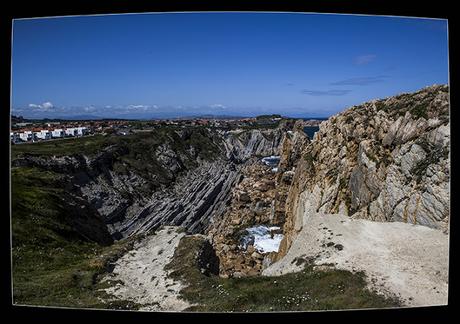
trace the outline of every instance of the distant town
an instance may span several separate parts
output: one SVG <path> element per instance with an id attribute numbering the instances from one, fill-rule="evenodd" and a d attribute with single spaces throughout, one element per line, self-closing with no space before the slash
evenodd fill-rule
<path id="1" fill-rule="evenodd" d="M 106 135 L 113 134 L 123 136 L 134 132 L 150 130 L 156 127 L 168 125 L 180 127 L 195 126 L 201 126 L 224 129 L 228 130 L 238 128 L 276 126 L 283 117 L 279 115 L 264 115 L 256 117 L 240 118 L 235 117 L 229 118 L 206 117 L 198 118 L 185 118 L 154 120 L 141 121 L 139 120 L 83 120 L 79 121 L 71 120 L 31 120 L 16 116 L 12 116 L 10 138 L 12 144 L 30 143 L 60 139 L 97 135 L 95 134 Z M 322 120 L 312 119 L 308 121 L 311 126 L 317 126 Z"/>

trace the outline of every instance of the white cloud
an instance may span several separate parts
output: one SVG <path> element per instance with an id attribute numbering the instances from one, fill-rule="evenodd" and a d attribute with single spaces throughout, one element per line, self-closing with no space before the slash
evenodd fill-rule
<path id="1" fill-rule="evenodd" d="M 85 107 L 82 109 L 86 112 L 93 112 L 97 109 L 93 106 L 87 106 L 89 107 Z"/>
<path id="2" fill-rule="evenodd" d="M 227 108 L 226 107 L 226 106 L 222 104 L 213 104 L 209 106 L 212 108 L 223 109 Z"/>
<path id="3" fill-rule="evenodd" d="M 134 105 L 132 104 L 125 107 L 125 109 L 129 111 L 147 111 L 150 107 L 151 106 L 145 105 Z"/>
<path id="4" fill-rule="evenodd" d="M 54 108 L 54 105 L 50 102 L 44 102 L 46 103 L 38 104 L 29 104 L 29 107 L 32 108 L 36 108 L 38 110 L 46 111 Z"/>
<path id="5" fill-rule="evenodd" d="M 54 107 L 54 105 L 50 102 L 46 102 L 42 104 L 42 108 L 46 109 L 50 109 Z"/>

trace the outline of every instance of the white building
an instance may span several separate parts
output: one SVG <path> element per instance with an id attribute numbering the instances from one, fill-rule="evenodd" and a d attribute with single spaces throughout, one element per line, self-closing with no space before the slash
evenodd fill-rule
<path id="1" fill-rule="evenodd" d="M 11 142 L 16 143 L 20 140 L 19 134 L 15 132 L 10 132 L 10 136 Z"/>
<path id="2" fill-rule="evenodd" d="M 19 133 L 19 136 L 22 141 L 31 141 L 35 140 L 35 136 L 33 132 L 29 131 L 25 131 L 21 133 Z"/>
<path id="3" fill-rule="evenodd" d="M 52 137 L 55 138 L 61 138 L 65 136 L 65 133 L 63 129 L 54 129 L 52 132 Z"/>
<path id="4" fill-rule="evenodd" d="M 42 130 L 40 131 L 35 133 L 35 134 L 38 139 L 47 140 L 51 139 L 52 133 L 50 131 L 46 130 Z"/>
<path id="5" fill-rule="evenodd" d="M 65 131 L 65 135 L 68 136 L 77 136 L 78 131 L 77 130 L 76 128 L 67 128 Z"/>
<path id="6" fill-rule="evenodd" d="M 88 129 L 85 127 L 78 127 L 76 128 L 77 130 L 77 136 L 83 136 L 88 134 Z"/>

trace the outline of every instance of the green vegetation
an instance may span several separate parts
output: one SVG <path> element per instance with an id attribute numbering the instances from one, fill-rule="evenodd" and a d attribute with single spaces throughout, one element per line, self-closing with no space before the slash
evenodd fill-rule
<path id="1" fill-rule="evenodd" d="M 183 128 L 175 126 L 163 126 L 151 131 L 141 132 L 123 136 L 104 136 L 100 135 L 77 138 L 16 145 L 12 145 L 12 160 L 19 158 L 24 153 L 42 156 L 61 156 L 79 154 L 83 154 L 90 157 L 100 153 L 104 148 L 113 147 L 111 156 L 113 159 L 112 164 L 106 166 L 121 174 L 135 173 L 147 180 L 155 179 L 155 185 L 168 184 L 181 170 L 195 167 L 198 163 L 197 159 L 211 160 L 217 157 L 220 152 L 217 136 L 203 127 Z M 166 150 L 167 154 L 161 157 L 168 161 L 158 161 L 159 154 L 157 150 Z M 176 164 L 178 169 L 171 171 L 171 167 L 165 164 Z M 152 188 L 145 187 L 141 191 L 149 193 Z"/>
<path id="2" fill-rule="evenodd" d="M 98 290 L 107 285 L 99 282 L 100 276 L 109 270 L 108 265 L 128 249 L 132 241 L 125 241 L 112 244 L 113 241 L 94 207 L 70 193 L 72 185 L 67 174 L 61 174 L 32 167 L 12 167 L 12 233 L 13 287 L 14 302 L 20 304 L 107 308 L 137 308 L 135 304 L 124 301 L 105 303 L 100 298 L 107 299 L 106 294 Z M 83 154 L 90 156 L 100 153 L 103 148 L 115 146 L 106 166 L 122 174 L 132 170 L 146 179 L 155 177 L 155 184 L 170 181 L 174 175 L 157 160 L 157 150 L 163 144 L 168 152 L 173 152 L 173 163 L 183 163 L 180 168 L 195 166 L 197 158 L 206 159 L 213 159 L 219 151 L 212 134 L 205 129 L 196 127 L 192 129 L 164 126 L 149 132 L 142 132 L 124 136 L 105 136 L 101 135 L 17 145 L 12 145 L 12 160 L 25 153 L 44 157 Z M 153 188 L 148 185 L 138 189 L 140 194 L 151 192 Z M 122 195 L 129 199 L 127 192 Z"/>
<path id="3" fill-rule="evenodd" d="M 67 204 L 72 200 L 64 190 L 62 175 L 47 171 L 43 171 L 33 168 L 12 168 L 12 236 L 13 290 L 14 304 L 108 308 L 133 308 L 138 307 L 132 303 L 123 301 L 107 303 L 103 303 L 98 297 L 107 297 L 104 293 L 97 290 L 102 287 L 98 282 L 98 277 L 107 270 L 108 264 L 125 252 L 133 241 L 127 241 L 116 243 L 110 246 L 103 246 L 111 243 L 109 234 L 103 232 L 99 233 L 101 244 L 89 239 L 72 226 L 72 218 L 77 215 L 71 213 L 72 207 Z M 93 228 L 97 232 L 97 225 Z"/>
<path id="4" fill-rule="evenodd" d="M 282 119 L 282 116 L 278 114 L 273 114 L 271 115 L 260 115 L 256 117 L 254 122 L 245 124 L 240 128 L 248 130 L 255 129 L 273 129 L 277 128 L 280 124 Z M 280 120 L 272 120 L 275 119 L 275 118 Z"/>
<path id="5" fill-rule="evenodd" d="M 377 168 L 378 168 L 379 160 L 379 159 L 376 154 L 372 151 L 369 151 L 365 152 L 366 155 L 369 159 L 370 160 L 375 163 Z"/>
<path id="6" fill-rule="evenodd" d="M 308 151 L 303 157 L 306 162 L 306 166 L 309 171 L 310 169 L 310 172 L 315 172 L 315 168 L 314 164 L 315 158 L 312 153 L 313 152 Z"/>
<path id="7" fill-rule="evenodd" d="M 336 179 L 339 173 L 339 172 L 338 168 L 332 168 L 327 171 L 326 176 L 327 177 L 333 180 Z"/>
<path id="8" fill-rule="evenodd" d="M 353 122 L 354 118 L 352 113 L 349 113 L 345 115 L 345 123 L 349 124 Z"/>
<path id="9" fill-rule="evenodd" d="M 80 239 L 78 235 L 69 225 L 65 216 L 65 207 L 62 197 L 65 193 L 60 181 L 63 176 L 57 174 L 49 171 L 41 171 L 35 168 L 13 168 L 11 173 L 12 185 L 12 214 L 13 247 L 19 247 L 23 245 L 31 245 L 37 247 L 52 244 L 56 247 L 59 247 L 66 242 Z M 65 240 L 60 240 L 65 236 Z"/>
<path id="10" fill-rule="evenodd" d="M 418 118 L 423 118 L 428 119 L 428 105 L 425 103 L 423 102 L 414 106 L 409 110 L 412 115 Z"/>
<path id="11" fill-rule="evenodd" d="M 427 168 L 432 164 L 436 164 L 442 159 L 447 159 L 449 152 L 448 148 L 440 146 L 441 147 L 437 147 L 430 143 L 424 138 L 419 138 L 416 142 L 416 144 L 420 145 L 426 153 L 428 155 L 424 159 L 420 160 L 410 171 L 415 178 L 418 184 L 426 173 Z"/>
<path id="12" fill-rule="evenodd" d="M 346 178 L 345 177 L 341 177 L 339 181 L 338 191 L 346 190 L 348 187 L 348 182 Z"/>
<path id="13" fill-rule="evenodd" d="M 181 153 L 186 153 L 186 149 L 192 146 L 197 146 L 199 155 L 202 159 L 211 158 L 218 152 L 218 148 L 212 137 L 205 128 L 200 127 L 186 128 L 185 129 L 175 126 L 162 126 L 151 131 L 141 132 L 123 136 L 107 136 L 99 135 L 62 139 L 32 143 L 25 143 L 11 146 L 12 160 L 24 153 L 37 155 L 54 156 L 59 156 L 77 154 L 84 154 L 90 156 L 97 154 L 104 148 L 113 145 L 118 145 L 129 149 L 134 152 L 139 154 L 144 152 L 146 148 L 155 149 L 162 143 L 171 143 Z M 184 139 L 176 133 L 180 131 L 187 131 L 191 135 Z"/>
<path id="14" fill-rule="evenodd" d="M 256 116 L 256 120 L 260 120 L 276 118 L 281 118 L 283 117 L 279 114 L 272 114 L 270 115 L 260 115 Z"/>
<path id="15" fill-rule="evenodd" d="M 127 309 L 137 309 L 138 305 L 129 301 L 118 300 L 109 302 L 110 296 L 100 289 L 109 287 L 107 283 L 101 283 L 100 279 L 102 275 L 109 271 L 109 264 L 130 249 L 131 241 L 122 241 L 107 247 L 103 247 L 94 243 L 78 242 L 68 243 L 56 248 L 26 245 L 13 248 L 13 294 L 14 304 L 94 308 Z"/>
<path id="16" fill-rule="evenodd" d="M 348 214 L 351 215 L 354 213 L 352 206 L 351 193 L 347 192 L 344 197 L 345 206 L 347 207 Z"/>
<path id="17" fill-rule="evenodd" d="M 97 154 L 101 149 L 115 143 L 115 137 L 104 136 L 100 135 L 93 135 L 95 136 L 90 136 L 75 138 L 60 139 L 33 143 L 26 143 L 11 146 L 12 159 L 14 159 L 21 154 L 26 153 L 38 155 L 54 155 L 58 156 L 82 153 L 89 155 Z"/>
<path id="18" fill-rule="evenodd" d="M 382 110 L 386 112 L 388 111 L 388 107 L 384 102 L 384 100 L 379 100 L 375 103 L 377 111 L 381 111 Z"/>
<path id="19" fill-rule="evenodd" d="M 171 262 L 166 268 L 172 270 L 171 277 L 177 280 L 181 280 L 189 285 L 181 291 L 183 298 L 198 305 L 190 307 L 190 311 L 242 312 L 247 311 L 294 311 L 369 308 L 394 307 L 399 306 L 399 302 L 394 299 L 389 299 L 370 291 L 366 289 L 365 277 L 362 273 L 353 273 L 341 270 L 319 271 L 314 271 L 311 263 L 305 261 L 305 269 L 301 272 L 275 277 L 265 277 L 261 276 L 253 277 L 224 279 L 214 275 L 206 276 L 198 270 L 196 256 L 204 243 L 204 239 L 193 236 L 182 238 Z"/>
<path id="20" fill-rule="evenodd" d="M 434 104 L 435 98 L 440 94 L 446 95 L 448 92 L 448 87 L 438 87 L 434 89 L 426 90 L 425 89 L 415 93 L 407 93 L 399 95 L 389 102 L 387 99 L 378 100 L 375 104 L 378 111 L 382 110 L 397 118 L 399 116 L 404 116 L 408 111 L 414 118 L 423 118 L 427 119 L 434 116 L 437 116 L 442 119 L 448 118 L 449 114 L 449 109 L 448 104 L 444 105 Z M 447 100 L 449 98 L 443 97 Z"/>
<path id="21" fill-rule="evenodd" d="M 315 159 L 314 158 L 311 152 L 307 152 L 304 156 L 304 159 L 309 163 L 313 163 Z"/>

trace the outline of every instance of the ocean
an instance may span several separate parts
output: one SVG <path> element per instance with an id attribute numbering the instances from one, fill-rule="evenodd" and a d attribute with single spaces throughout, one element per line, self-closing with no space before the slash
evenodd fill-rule
<path id="1" fill-rule="evenodd" d="M 305 126 L 304 128 L 304 132 L 307 134 L 310 139 L 313 139 L 314 134 L 319 130 L 319 126 Z"/>

